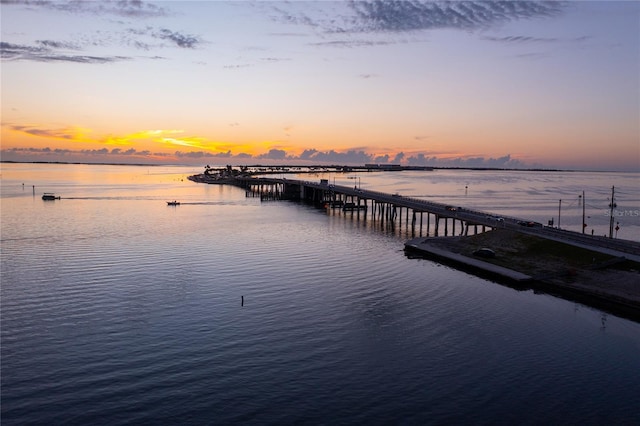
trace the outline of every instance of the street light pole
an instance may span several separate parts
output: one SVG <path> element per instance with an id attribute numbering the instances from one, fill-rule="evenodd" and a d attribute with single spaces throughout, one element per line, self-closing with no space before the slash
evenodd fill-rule
<path id="1" fill-rule="evenodd" d="M 585 217 L 585 203 L 586 205 L 585 194 L 583 190 L 582 193 L 582 205 L 583 209 L 582 214 L 582 232 L 584 235 L 586 226 Z"/>
<path id="2" fill-rule="evenodd" d="M 558 217 L 558 223 L 557 228 L 560 229 L 560 225 L 561 211 L 561 204 L 562 200 L 560 198 L 559 202 Z"/>
<path id="3" fill-rule="evenodd" d="M 354 186 L 356 189 L 360 189 L 361 185 L 360 176 L 349 176 L 348 179 L 353 179 L 353 180 L 357 179 L 358 180 L 357 187 L 354 182 Z"/>
<path id="4" fill-rule="evenodd" d="M 612 192 L 610 204 L 610 229 L 609 238 L 613 238 L 613 232 L 614 226 L 613 228 L 614 220 L 614 208 L 617 207 L 615 202 L 614 193 L 614 186 L 612 186 Z"/>

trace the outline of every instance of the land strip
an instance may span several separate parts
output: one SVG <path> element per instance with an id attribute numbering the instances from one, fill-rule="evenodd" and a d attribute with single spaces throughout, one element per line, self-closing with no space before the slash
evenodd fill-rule
<path id="1" fill-rule="evenodd" d="M 543 287 L 547 290 L 583 296 L 632 309 L 640 318 L 640 263 L 627 257 L 624 253 L 604 252 L 505 229 L 497 229 L 485 233 L 463 237 L 426 237 L 412 239 L 406 243 L 407 249 L 459 265 L 467 269 L 534 287 Z M 478 249 L 490 249 L 496 255 L 492 257 L 478 257 Z"/>

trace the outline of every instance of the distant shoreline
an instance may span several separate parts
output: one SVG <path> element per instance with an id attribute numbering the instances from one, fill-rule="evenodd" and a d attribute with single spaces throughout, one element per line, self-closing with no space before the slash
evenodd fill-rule
<path id="1" fill-rule="evenodd" d="M 268 168 L 314 168 L 318 169 L 323 168 L 348 168 L 358 171 L 366 170 L 383 171 L 409 171 L 414 170 L 418 171 L 423 170 L 463 170 L 486 171 L 540 172 L 579 173 L 639 173 L 640 171 L 634 171 L 571 169 L 535 168 L 504 168 L 482 167 L 465 167 L 443 166 L 402 166 L 398 169 L 378 168 L 350 165 L 306 165 L 292 164 L 288 165 L 280 164 L 254 164 L 250 165 L 234 165 L 231 167 Z M 0 160 L 0 163 L 13 164 L 59 164 L 64 165 L 119 166 L 148 167 L 186 167 L 203 168 L 203 165 L 179 164 L 136 163 L 87 162 L 38 161 L 26 161 Z M 222 165 L 217 165 L 212 168 L 225 167 Z"/>

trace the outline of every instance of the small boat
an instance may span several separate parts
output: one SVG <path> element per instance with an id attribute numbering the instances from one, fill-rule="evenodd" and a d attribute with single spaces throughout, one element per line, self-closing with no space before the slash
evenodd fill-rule
<path id="1" fill-rule="evenodd" d="M 167 204 L 169 206 L 176 206 L 180 205 L 180 202 L 173 200 L 175 201 L 168 201 Z"/>
<path id="2" fill-rule="evenodd" d="M 57 196 L 57 197 L 52 193 L 45 193 L 42 195 L 42 199 L 46 201 L 51 200 L 61 199 L 60 198 L 60 196 Z"/>

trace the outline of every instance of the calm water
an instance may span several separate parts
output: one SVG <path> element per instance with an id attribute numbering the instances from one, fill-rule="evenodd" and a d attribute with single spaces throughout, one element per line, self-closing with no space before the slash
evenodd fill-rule
<path id="1" fill-rule="evenodd" d="M 517 424 L 639 424 L 640 418 L 640 324 L 592 308 L 533 291 L 519 291 L 427 260 L 407 258 L 402 250 L 406 234 L 381 230 L 373 223 L 288 202 L 261 202 L 235 187 L 193 184 L 185 178 L 201 168 L 2 164 L 1 221 L 1 406 L 2 424 Z M 580 226 L 582 211 L 577 195 L 585 191 L 592 226 L 599 233 L 608 232 L 607 199 L 614 184 L 618 210 L 640 209 L 637 174 L 440 171 L 425 173 L 373 173 L 335 177 L 337 183 L 355 183 L 385 191 L 430 198 L 545 221 L 558 214 L 558 199 L 563 199 L 562 227 Z M 638 239 L 639 217 L 621 215 L 619 237 Z M 55 192 L 62 200 L 43 202 L 41 192 Z M 178 207 L 167 207 L 167 199 L 184 203 Z"/>

